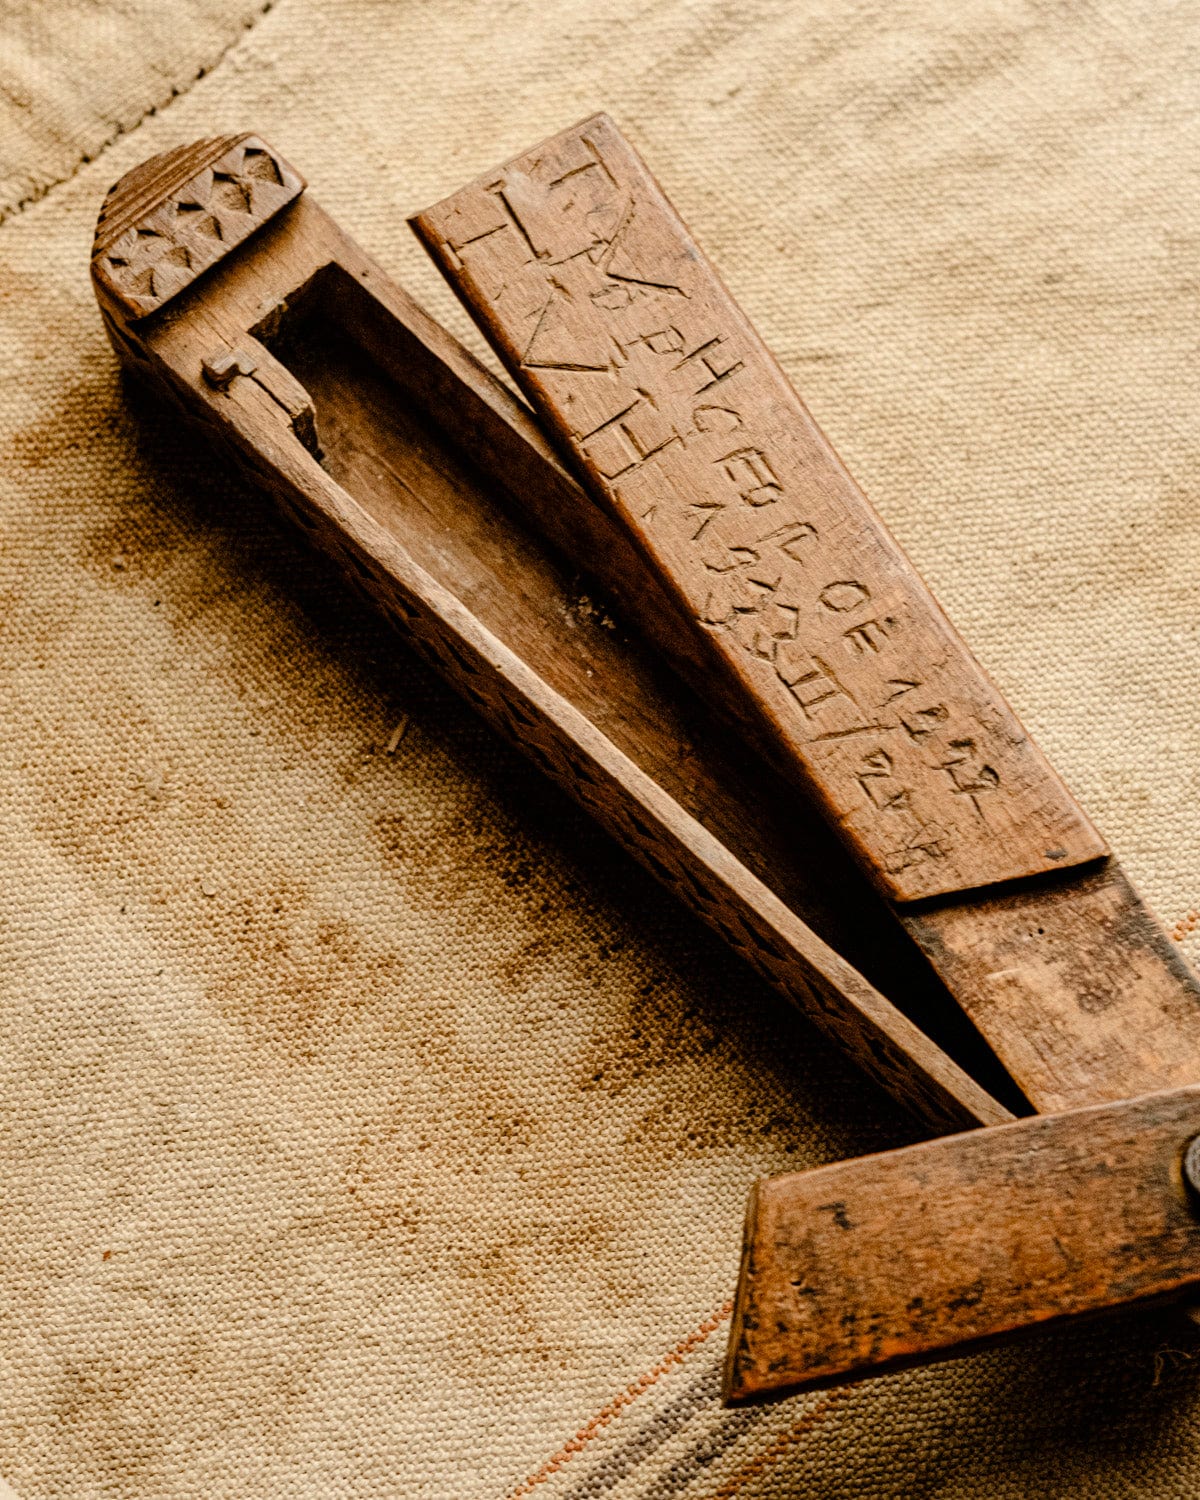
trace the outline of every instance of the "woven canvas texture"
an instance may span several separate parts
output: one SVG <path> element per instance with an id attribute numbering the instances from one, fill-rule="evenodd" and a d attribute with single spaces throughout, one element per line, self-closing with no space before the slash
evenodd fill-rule
<path id="1" fill-rule="evenodd" d="M 91 230 L 107 187 L 144 157 L 201 136 L 254 128 L 295 162 L 324 206 L 460 337 L 479 342 L 409 234 L 404 215 L 595 108 L 609 108 L 641 148 L 845 458 L 1186 951 L 1200 922 L 1200 622 L 1197 618 L 1200 297 L 1200 14 L 1164 0 L 659 0 L 410 0 L 111 3 L 11 0 L 0 10 L 0 513 L 0 986 L 0 1470 L 23 1500 L 335 1497 L 918 1500 L 1190 1498 L 1200 1492 L 1198 1347 L 1162 1314 L 1128 1316 L 1005 1351 L 751 1411 L 722 1412 L 715 1393 L 747 1186 L 754 1176 L 912 1140 L 915 1128 L 408 655 L 252 495 L 122 387 L 87 284 Z"/>
<path id="2" fill-rule="evenodd" d="M 116 0 L 112 4 L 87 0 L 13 0 L 0 8 L 0 216 L 27 206 L 138 123 L 152 109 L 165 107 L 200 74 L 217 64 L 242 32 L 270 8 L 270 0 Z"/>

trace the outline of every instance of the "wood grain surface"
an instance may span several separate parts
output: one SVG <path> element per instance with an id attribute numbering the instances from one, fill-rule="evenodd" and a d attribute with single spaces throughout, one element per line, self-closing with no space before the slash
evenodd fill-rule
<path id="1" fill-rule="evenodd" d="M 749 1207 L 741 1290 L 735 1312 L 726 1370 L 726 1398 L 744 1402 L 958 1353 L 1028 1330 L 1124 1306 L 1178 1296 L 1200 1283 L 1200 1216 L 1180 1171 L 1184 1148 L 1200 1130 L 1200 1086 L 1052 1116 L 1043 1116 L 759 1182 Z"/>

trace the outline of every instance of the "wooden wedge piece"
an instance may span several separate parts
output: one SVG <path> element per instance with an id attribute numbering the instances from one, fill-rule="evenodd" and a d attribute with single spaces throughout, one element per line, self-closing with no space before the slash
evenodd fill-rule
<path id="1" fill-rule="evenodd" d="M 745 1403 L 937 1359 L 1080 1317 L 1195 1293 L 1200 1277 L 1200 1086 L 1005 1125 L 759 1182 L 747 1218 L 743 1269 L 724 1374 L 726 1399 Z"/>

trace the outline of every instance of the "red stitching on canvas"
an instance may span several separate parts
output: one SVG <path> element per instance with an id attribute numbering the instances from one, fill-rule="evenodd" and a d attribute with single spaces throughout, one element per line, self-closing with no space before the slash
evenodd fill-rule
<path id="1" fill-rule="evenodd" d="M 1200 924 L 1200 909 L 1194 908 L 1179 920 L 1171 930 L 1170 935 L 1174 941 L 1181 942 L 1195 930 Z"/>
<path id="2" fill-rule="evenodd" d="M 507 1500 L 518 1500 L 549 1479 L 582 1450 L 631 1403 L 650 1389 L 667 1373 L 704 1342 L 732 1314 L 732 1298 L 672 1349 L 650 1370 L 645 1373 L 607 1404 L 592 1418 L 537 1471 L 511 1492 Z"/>

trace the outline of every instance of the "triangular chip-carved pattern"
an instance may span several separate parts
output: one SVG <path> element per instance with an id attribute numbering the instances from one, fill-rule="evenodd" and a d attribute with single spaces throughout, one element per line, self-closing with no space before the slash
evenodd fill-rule
<path id="1" fill-rule="evenodd" d="M 108 196 L 98 225 L 93 256 L 93 278 L 127 318 L 138 318 L 155 311 L 296 198 L 305 186 L 303 180 L 280 156 L 254 135 L 200 142 L 152 160 L 120 180 Z"/>

